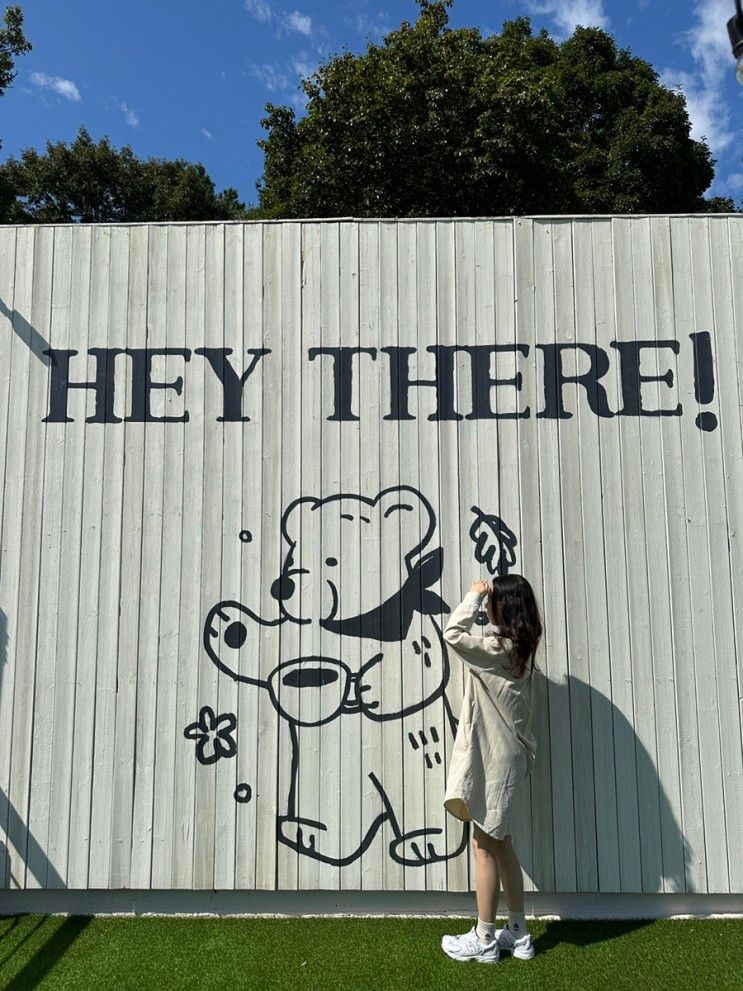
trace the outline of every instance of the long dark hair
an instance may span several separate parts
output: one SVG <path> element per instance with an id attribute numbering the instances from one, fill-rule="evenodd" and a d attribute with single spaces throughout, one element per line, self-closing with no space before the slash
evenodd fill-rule
<path id="1" fill-rule="evenodd" d="M 510 639 L 514 644 L 516 659 L 515 675 L 520 678 L 524 673 L 528 661 L 531 660 L 531 669 L 535 667 L 535 654 L 543 632 L 543 628 L 539 611 L 532 587 L 526 578 L 519 574 L 507 574 L 493 579 L 489 596 L 493 616 L 502 636 Z"/>

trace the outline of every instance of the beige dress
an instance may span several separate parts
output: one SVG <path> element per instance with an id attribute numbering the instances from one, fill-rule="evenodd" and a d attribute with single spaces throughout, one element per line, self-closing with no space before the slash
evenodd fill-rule
<path id="1" fill-rule="evenodd" d="M 501 839 L 510 833 L 513 808 L 520 787 L 532 770 L 536 752 L 536 743 L 531 727 L 533 711 L 533 671 L 528 663 L 523 677 L 517 679 L 508 667 L 513 665 L 514 645 L 509 639 L 498 636 L 498 631 L 483 636 L 469 633 L 485 595 L 470 590 L 452 612 L 443 633 L 444 640 L 465 664 L 465 686 L 461 712 L 448 771 L 444 807 L 457 819 L 476 822 L 484 832 Z"/>

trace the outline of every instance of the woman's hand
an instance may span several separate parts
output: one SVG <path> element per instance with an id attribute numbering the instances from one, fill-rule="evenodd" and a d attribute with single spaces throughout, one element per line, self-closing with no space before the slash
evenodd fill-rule
<path id="1" fill-rule="evenodd" d="M 482 580 L 475 580 L 471 586 L 471 591 L 477 592 L 477 593 L 482 595 L 488 593 L 490 590 L 490 583 L 486 581 Z"/>

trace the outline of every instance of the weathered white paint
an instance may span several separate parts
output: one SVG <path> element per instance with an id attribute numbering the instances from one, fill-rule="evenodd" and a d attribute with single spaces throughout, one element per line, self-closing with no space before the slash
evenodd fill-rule
<path id="1" fill-rule="evenodd" d="M 263 687 L 236 681 L 211 660 L 204 642 L 206 617 L 220 601 L 235 601 L 272 624 L 246 623 L 244 645 L 224 653 L 239 674 L 266 680 L 277 665 L 301 656 L 337 658 L 354 673 L 382 648 L 385 662 L 370 671 L 381 713 L 413 707 L 435 691 L 446 657 L 436 632 L 447 616 L 414 611 L 409 633 L 389 642 L 328 629 L 330 581 L 337 583 L 344 618 L 380 605 L 404 584 L 408 566 L 441 547 L 444 568 L 425 588 L 451 607 L 488 568 L 476 558 L 479 512 L 499 517 L 517 537 L 510 569 L 528 577 L 542 606 L 546 632 L 538 654 L 537 762 L 513 832 L 528 893 L 664 893 L 743 894 L 743 672 L 740 615 L 743 602 L 743 459 L 741 409 L 743 218 L 668 216 L 0 227 L 0 633 L 0 886 L 9 889 L 129 889 L 468 892 L 475 869 L 459 824 L 442 809 L 446 770 L 463 688 L 462 664 L 451 654 L 446 694 L 417 712 L 382 721 L 349 711 L 318 727 L 288 723 Z M 545 417 L 545 344 L 597 344 L 611 363 L 600 381 L 613 414 L 627 401 L 616 342 L 677 340 L 679 350 L 642 351 L 641 375 L 674 377 L 641 384 L 646 409 L 683 407 L 681 416 L 596 416 L 576 382 L 562 389 L 568 419 Z M 435 389 L 410 387 L 407 418 L 391 418 L 389 348 L 410 348 L 410 379 L 431 381 L 435 370 L 432 346 L 507 344 L 528 348 L 492 361 L 490 377 L 522 376 L 520 392 L 504 383 L 489 392 L 499 414 L 530 409 L 528 418 L 473 418 L 471 359 L 456 352 L 454 405 L 462 420 L 435 419 Z M 70 389 L 67 423 L 43 422 L 50 410 L 50 348 L 79 352 L 69 360 L 72 382 L 94 380 L 98 365 L 89 348 L 189 348 L 190 360 L 174 354 L 152 358 L 152 381 L 184 386 L 150 391 L 152 416 L 189 417 L 171 422 L 131 420 L 134 364 L 124 354 L 115 358 L 115 413 L 123 422 L 94 423 L 92 390 Z M 202 765 L 184 732 L 204 706 L 236 716 L 236 755 Z M 277 817 L 286 813 L 296 763 L 291 732 L 300 740 L 297 798 L 303 817 L 322 822 L 315 841 L 335 864 L 277 842 Z M 224 390 L 201 348 L 225 348 L 239 376 L 257 349 L 267 349 L 245 383 L 241 421 L 222 422 Z M 306 724 L 343 701 L 341 679 L 304 693 L 276 680 L 276 699 Z M 376 348 L 353 358 L 352 420 L 331 419 L 335 401 L 334 360 L 312 348 Z M 710 333 L 715 387 L 709 402 L 696 403 L 691 333 Z M 440 854 L 424 864 L 402 863 L 389 851 L 399 832 L 444 829 L 419 840 Z M 276 588 L 296 540 L 291 612 L 309 622 L 280 622 Z M 411 509 L 382 517 L 373 500 L 398 484 L 420 492 Z M 304 496 L 327 499 L 342 493 L 351 498 L 293 514 L 280 531 L 287 507 Z M 370 773 L 383 784 L 391 810 L 364 851 L 353 855 L 384 806 Z M 584 351 L 563 352 L 566 376 L 589 368 Z M 716 414 L 716 429 L 702 431 L 694 421 L 702 410 Z M 369 525 L 346 519 L 366 506 Z M 248 784 L 250 801 L 233 797 Z"/>

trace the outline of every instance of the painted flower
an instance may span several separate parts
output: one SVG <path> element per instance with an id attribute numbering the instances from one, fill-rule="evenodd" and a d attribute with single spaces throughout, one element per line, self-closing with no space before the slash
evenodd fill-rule
<path id="1" fill-rule="evenodd" d="M 234 733 L 236 726 L 236 716 L 232 713 L 224 713 L 217 716 L 212 708 L 208 706 L 202 706 L 198 720 L 186 727 L 184 731 L 184 736 L 197 741 L 196 750 L 197 759 L 203 764 L 211 764 L 223 757 L 229 758 L 235 756 L 237 748 Z"/>

